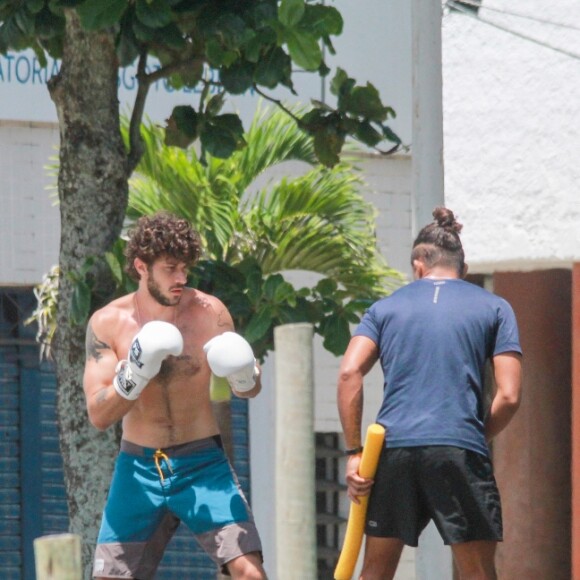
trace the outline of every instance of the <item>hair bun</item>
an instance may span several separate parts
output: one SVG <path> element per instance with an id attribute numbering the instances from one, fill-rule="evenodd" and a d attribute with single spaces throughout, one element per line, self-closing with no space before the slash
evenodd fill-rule
<path id="1" fill-rule="evenodd" d="M 461 232 L 463 225 L 457 222 L 455 217 L 453 211 L 442 206 L 440 206 L 435 208 L 432 214 L 436 221 L 438 226 L 446 229 L 450 229 L 458 234 Z"/>

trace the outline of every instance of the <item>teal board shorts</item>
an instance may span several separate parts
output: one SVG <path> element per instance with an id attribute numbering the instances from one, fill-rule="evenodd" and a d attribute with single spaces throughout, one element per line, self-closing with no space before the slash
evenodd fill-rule
<path id="1" fill-rule="evenodd" d="M 187 525 L 208 555 L 227 573 L 226 563 L 247 553 L 257 552 L 261 555 L 261 544 L 251 511 L 222 447 L 220 437 L 216 436 L 163 449 L 145 448 L 123 440 L 115 468 L 97 542 L 93 572 L 94 577 L 111 578 L 123 577 L 144 580 L 153 578 L 167 545 L 181 521 Z"/>

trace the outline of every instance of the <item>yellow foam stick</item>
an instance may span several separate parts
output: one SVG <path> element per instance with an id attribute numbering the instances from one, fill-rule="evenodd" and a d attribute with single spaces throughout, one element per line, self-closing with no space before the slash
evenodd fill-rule
<path id="1" fill-rule="evenodd" d="M 351 580 L 361 547 L 364 532 L 365 520 L 369 496 L 361 496 L 358 504 L 351 502 L 344 543 L 334 574 L 335 580 Z M 385 437 L 385 427 L 376 423 L 368 427 L 360 464 L 358 472 L 364 478 L 374 478 Z"/>

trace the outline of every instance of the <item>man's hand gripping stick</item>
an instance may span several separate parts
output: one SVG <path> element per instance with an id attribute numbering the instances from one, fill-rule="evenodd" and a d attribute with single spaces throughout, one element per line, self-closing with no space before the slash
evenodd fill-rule
<path id="1" fill-rule="evenodd" d="M 351 580 L 361 547 L 369 496 L 361 496 L 359 505 L 351 501 L 347 527 L 342 550 L 334 574 L 335 580 Z M 366 438 L 358 471 L 361 476 L 367 479 L 372 479 L 376 472 L 381 451 L 383 447 L 385 438 L 385 428 L 381 425 L 376 423 L 370 425 L 367 430 Z"/>

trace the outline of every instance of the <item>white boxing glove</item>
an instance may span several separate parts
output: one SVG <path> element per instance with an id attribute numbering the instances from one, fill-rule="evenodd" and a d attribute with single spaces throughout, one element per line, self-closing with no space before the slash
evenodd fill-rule
<path id="1" fill-rule="evenodd" d="M 226 377 L 231 387 L 238 392 L 245 392 L 250 390 L 255 386 L 259 371 L 251 346 L 241 335 L 228 331 L 213 338 L 204 345 L 203 349 L 207 356 L 208 364 L 213 374 L 219 377 Z"/>
<path id="2" fill-rule="evenodd" d="M 134 337 L 128 352 L 127 359 L 119 361 L 113 383 L 115 389 L 119 395 L 128 400 L 136 400 L 150 380 L 157 375 L 165 358 L 170 355 L 177 356 L 183 352 L 183 338 L 178 328 L 171 323 L 160 321 L 152 321 L 145 324 L 139 332 Z"/>

